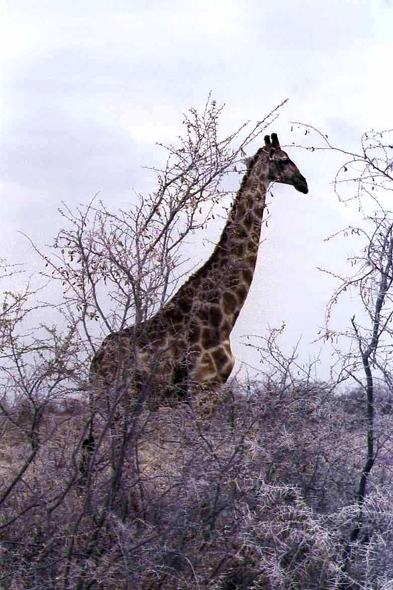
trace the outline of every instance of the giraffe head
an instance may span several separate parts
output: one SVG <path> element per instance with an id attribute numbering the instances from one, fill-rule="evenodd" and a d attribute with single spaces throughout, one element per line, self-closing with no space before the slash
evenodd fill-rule
<path id="1" fill-rule="evenodd" d="M 305 194 L 308 193 L 307 181 L 300 172 L 295 164 L 291 161 L 286 152 L 282 151 L 277 135 L 274 132 L 271 136 L 265 135 L 265 146 L 257 151 L 257 161 L 262 161 L 262 172 L 270 182 L 277 182 L 292 185 L 297 190 Z"/>

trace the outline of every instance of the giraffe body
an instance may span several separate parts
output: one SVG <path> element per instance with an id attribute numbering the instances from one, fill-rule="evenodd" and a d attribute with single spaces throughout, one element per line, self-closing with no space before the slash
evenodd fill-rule
<path id="1" fill-rule="evenodd" d="M 253 158 L 247 160 L 248 168 L 233 204 L 227 222 L 214 251 L 206 263 L 184 283 L 170 301 L 151 319 L 135 327 L 129 327 L 109 335 L 93 358 L 91 368 L 92 379 L 108 385 L 127 375 L 128 388 L 135 390 L 135 385 L 150 380 L 154 397 L 186 397 L 202 386 L 210 388 L 226 382 L 233 368 L 235 360 L 230 348 L 230 334 L 248 294 L 256 265 L 267 189 L 271 182 L 289 183 L 302 193 L 308 193 L 307 182 L 285 152 L 281 150 L 276 133 L 265 137 L 265 146 L 259 149 Z"/>

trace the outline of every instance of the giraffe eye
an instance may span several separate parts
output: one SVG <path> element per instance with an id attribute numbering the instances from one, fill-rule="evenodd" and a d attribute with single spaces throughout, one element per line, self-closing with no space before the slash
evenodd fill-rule
<path id="1" fill-rule="evenodd" d="M 278 161 L 280 167 L 283 168 L 284 168 L 289 165 L 290 161 L 289 159 L 282 159 Z"/>

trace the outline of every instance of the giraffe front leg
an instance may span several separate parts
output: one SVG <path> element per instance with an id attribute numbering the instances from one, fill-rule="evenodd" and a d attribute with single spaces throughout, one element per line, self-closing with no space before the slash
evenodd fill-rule
<path id="1" fill-rule="evenodd" d="M 196 367 L 192 375 L 193 383 L 197 383 L 193 392 L 192 399 L 196 412 L 204 418 L 210 418 L 214 415 L 217 405 L 222 398 L 222 386 L 227 380 L 235 364 L 235 360 L 231 351 L 229 341 L 226 341 L 221 344 L 205 352 L 201 355 L 200 361 Z"/>
<path id="2" fill-rule="evenodd" d="M 212 358 L 214 362 L 215 369 L 220 383 L 225 383 L 228 379 L 234 367 L 235 363 L 235 359 L 232 353 L 229 340 L 226 340 L 220 345 L 214 349 L 211 353 Z"/>

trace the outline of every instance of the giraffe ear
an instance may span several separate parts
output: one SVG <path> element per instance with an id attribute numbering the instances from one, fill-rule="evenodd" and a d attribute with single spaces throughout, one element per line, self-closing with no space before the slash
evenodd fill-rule
<path id="1" fill-rule="evenodd" d="M 273 159 L 276 152 L 275 148 L 273 147 L 272 147 L 269 152 L 269 158 L 272 159 Z"/>

